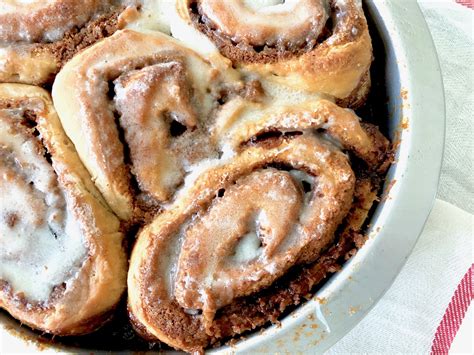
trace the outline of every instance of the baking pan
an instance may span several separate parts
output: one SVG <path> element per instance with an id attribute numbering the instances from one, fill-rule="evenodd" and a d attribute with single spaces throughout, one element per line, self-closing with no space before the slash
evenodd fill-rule
<path id="1" fill-rule="evenodd" d="M 394 1 L 368 0 L 363 3 L 370 23 L 375 49 L 374 84 L 372 96 L 372 104 L 384 107 L 386 114 L 378 118 L 377 123 L 384 127 L 397 147 L 395 162 L 388 173 L 383 197 L 372 216 L 368 230 L 368 241 L 340 271 L 329 279 L 313 298 L 284 318 L 279 325 L 275 325 L 245 337 L 233 345 L 211 350 L 210 353 L 292 353 L 305 352 L 320 353 L 332 346 L 357 324 L 391 285 L 413 248 L 428 216 L 436 194 L 443 153 L 445 118 L 444 95 L 440 69 L 434 45 L 421 11 L 415 1 Z M 9 352 L 33 351 L 39 346 L 34 340 L 36 335 L 10 318 L 4 313 L 0 313 L 0 348 Z M 43 352 L 69 351 L 76 352 L 81 349 L 47 345 Z"/>

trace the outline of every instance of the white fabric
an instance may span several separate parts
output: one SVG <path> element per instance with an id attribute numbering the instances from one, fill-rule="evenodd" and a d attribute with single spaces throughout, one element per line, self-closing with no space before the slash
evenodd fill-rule
<path id="1" fill-rule="evenodd" d="M 474 349 L 473 341 L 474 343 L 473 334 L 473 323 L 474 309 L 474 305 L 472 302 L 469 309 L 466 313 L 465 317 L 451 346 L 450 350 L 450 354 L 472 354 Z"/>
<path id="2" fill-rule="evenodd" d="M 446 99 L 446 109 L 447 117 L 445 154 L 438 195 L 439 198 L 449 202 L 469 212 L 474 214 L 474 190 L 473 183 L 474 179 L 473 162 L 474 152 L 473 144 L 474 130 L 473 126 L 474 116 L 474 11 L 451 0 L 424 0 L 419 2 L 430 29 L 437 49 L 443 75 Z"/>
<path id="3" fill-rule="evenodd" d="M 392 286 L 369 314 L 347 335 L 327 352 L 329 354 L 366 353 L 429 353 L 435 332 L 457 286 L 472 262 L 472 251 L 473 219 L 472 215 L 446 202 L 437 199 L 424 231 L 406 264 Z"/>
<path id="4" fill-rule="evenodd" d="M 473 11 L 450 0 L 418 0 L 431 30 L 441 63 L 446 97 L 447 121 L 446 145 L 438 197 L 425 228 L 412 254 L 391 288 L 369 314 L 349 333 L 326 353 L 328 354 L 367 353 L 429 353 L 436 330 L 458 284 L 473 261 L 473 236 L 474 190 L 473 153 L 474 89 L 473 82 L 474 70 Z M 472 323 L 462 325 L 462 330 L 454 340 L 455 347 L 451 350 L 460 349 L 459 343 L 466 344 L 472 354 L 472 338 L 461 340 L 466 327 L 472 329 Z M 472 316 L 466 319 L 472 322 Z"/>

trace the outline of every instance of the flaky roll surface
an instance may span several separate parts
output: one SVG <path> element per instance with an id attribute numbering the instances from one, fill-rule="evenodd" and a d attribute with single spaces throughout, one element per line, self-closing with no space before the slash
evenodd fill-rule
<path id="1" fill-rule="evenodd" d="M 223 55 L 231 60 L 233 64 L 246 71 L 259 74 L 262 78 L 300 90 L 330 94 L 346 106 L 355 107 L 359 106 L 365 101 L 370 85 L 369 69 L 372 59 L 372 47 L 366 20 L 359 0 L 299 0 L 282 2 L 278 1 L 268 2 L 232 0 L 223 2 L 216 0 L 177 0 L 176 8 L 180 21 L 171 22 L 171 33 L 185 42 L 195 41 L 197 37 L 191 34 L 190 26 L 208 37 Z"/>
<path id="2" fill-rule="evenodd" d="M 116 18 L 119 0 L 87 0 L 83 1 L 69 0 L 37 0 L 31 1 L 7 0 L 0 3 L 0 82 L 14 82 L 32 84 L 43 84 L 52 81 L 53 76 L 65 62 L 70 59 L 75 52 L 114 32 L 117 27 Z"/>
<path id="3" fill-rule="evenodd" d="M 66 65 L 56 79 L 53 89 L 54 102 L 65 130 L 75 145 L 82 160 L 90 172 L 95 183 L 115 213 L 123 219 L 130 220 L 136 213 L 137 209 L 154 210 L 172 197 L 176 189 L 183 181 L 187 168 L 199 160 L 218 155 L 208 138 L 207 127 L 220 98 L 232 91 L 246 90 L 240 82 L 234 81 L 236 74 L 230 68 L 225 74 L 194 52 L 168 37 L 159 33 L 140 33 L 130 30 L 122 30 L 78 55 Z"/>
<path id="4" fill-rule="evenodd" d="M 0 184 L 1 214 L 0 227 L 2 238 L 0 245 L 0 306 L 23 323 L 49 333 L 65 335 L 81 334 L 93 331 L 107 320 L 124 291 L 127 259 L 122 245 L 123 239 L 118 219 L 113 215 L 92 183 L 73 146 L 63 131 L 48 93 L 41 88 L 20 84 L 0 84 L 0 167 L 1 171 Z"/>
<path id="5" fill-rule="evenodd" d="M 212 324 L 217 310 L 231 303 L 238 297 L 246 296 L 270 285 L 301 259 L 305 259 L 304 251 L 310 252 L 311 258 L 316 258 L 327 245 L 351 202 L 354 185 L 354 177 L 345 159 L 337 153 L 332 154 L 317 143 L 301 138 L 272 149 L 250 148 L 232 162 L 208 171 L 200 176 L 175 206 L 162 214 L 141 233 L 132 255 L 128 280 L 129 290 L 129 309 L 137 323 L 153 336 L 177 348 L 193 351 L 206 346 L 213 333 Z M 320 179 L 317 193 L 307 196 L 298 180 L 299 175 L 313 183 L 316 176 Z M 332 160 L 334 169 L 323 169 L 321 158 Z M 290 171 L 278 170 L 277 164 L 288 166 Z"/>
<path id="6" fill-rule="evenodd" d="M 386 171 L 389 143 L 374 126 L 361 124 L 354 112 L 341 108 L 327 100 L 311 101 L 294 105 L 267 106 L 265 102 L 245 103 L 238 97 L 224 104 L 217 117 L 213 132 L 217 140 L 234 153 L 198 166 L 188 177 L 174 202 L 140 233 L 132 254 L 128 277 L 129 309 L 132 321 L 143 336 L 151 340 L 158 339 L 176 348 L 188 351 L 199 351 L 211 344 L 275 320 L 289 306 L 298 304 L 350 249 L 351 242 L 362 226 L 369 210 L 376 198 L 376 182 L 370 178 L 361 176 L 341 150 L 351 151 L 376 175 Z M 262 306 L 272 298 L 271 306 Z M 293 291 L 287 294 L 285 286 Z M 340 247 L 333 245 L 337 239 Z"/>
<path id="7" fill-rule="evenodd" d="M 52 78 L 54 109 L 47 93 L 38 88 L 17 84 L 0 85 L 0 146 L 3 210 L 2 234 L 19 243 L 0 243 L 0 306 L 25 323 L 54 334 L 82 334 L 96 329 L 111 313 L 124 288 L 127 261 L 122 246 L 122 230 L 133 247 L 128 274 L 128 315 L 139 335 L 153 343 L 161 341 L 179 350 L 197 352 L 278 320 L 313 294 L 322 280 L 341 266 L 364 242 L 363 230 L 391 159 L 390 144 L 374 125 L 363 122 L 352 109 L 364 104 L 370 84 L 371 42 L 360 0 L 147 0 L 29 1 L 10 1 L 0 5 L 0 81 L 39 83 L 48 88 Z"/>

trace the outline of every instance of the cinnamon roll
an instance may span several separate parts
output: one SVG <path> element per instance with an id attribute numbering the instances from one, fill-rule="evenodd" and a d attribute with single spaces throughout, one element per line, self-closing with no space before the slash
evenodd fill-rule
<path id="1" fill-rule="evenodd" d="M 272 101 L 268 104 L 262 103 L 249 103 L 237 98 L 224 105 L 217 118 L 213 133 L 218 138 L 220 146 L 224 149 L 238 151 L 243 145 L 257 141 L 260 137 L 268 134 L 273 135 L 301 134 L 303 132 L 316 135 L 321 139 L 329 141 L 342 150 L 350 151 L 357 157 L 365 162 L 367 170 L 383 172 L 387 169 L 389 149 L 389 142 L 379 131 L 377 127 L 371 124 L 360 122 L 360 118 L 352 110 L 339 107 L 334 103 L 325 99 L 314 100 L 302 100 L 296 106 L 293 101 L 288 104 L 278 104 Z"/>
<path id="2" fill-rule="evenodd" d="M 0 84 L 0 231 L 0 306 L 24 324 L 49 333 L 67 335 L 91 332 L 107 320 L 125 289 L 125 283 L 127 259 L 122 245 L 123 239 L 119 221 L 108 208 L 105 202 L 93 185 L 73 146 L 64 133 L 47 92 L 40 88 L 21 84 Z"/>
<path id="3" fill-rule="evenodd" d="M 290 1 L 272 0 L 267 1 L 233 0 L 226 1 L 212 0 L 177 0 L 177 21 L 171 22 L 171 31 L 174 36 L 190 43 L 197 41 L 191 27 L 208 37 L 223 55 L 231 60 L 234 65 L 246 71 L 259 74 L 263 79 L 268 80 L 300 90 L 323 93 L 335 97 L 340 103 L 350 107 L 358 107 L 365 101 L 370 85 L 369 69 L 372 59 L 372 47 L 367 25 L 360 1 L 354 0 L 294 0 Z"/>
<path id="4" fill-rule="evenodd" d="M 52 77 L 66 61 L 70 59 L 75 53 L 102 38 L 108 36 L 117 30 L 117 18 L 120 11 L 116 0 L 87 0 L 83 1 L 69 0 L 35 0 L 31 1 L 7 0 L 0 3 L 0 82 L 14 82 L 34 84 L 42 84 L 52 81 Z"/>
<path id="5" fill-rule="evenodd" d="M 160 205 L 171 198 L 176 188 L 182 183 L 188 167 L 205 158 L 216 157 L 218 153 L 208 139 L 207 127 L 219 100 L 226 100 L 234 92 L 252 95 L 239 80 L 236 73 L 230 68 L 224 73 L 194 52 L 184 47 L 169 37 L 159 33 L 142 34 L 131 30 L 122 30 L 81 53 L 71 60 L 58 75 L 53 87 L 53 98 L 62 123 L 94 181 L 115 213 L 124 220 L 129 220 L 147 211 L 156 212 Z"/>
<path id="6" fill-rule="evenodd" d="M 376 197 L 379 175 L 386 172 L 390 142 L 373 126 L 361 125 L 356 115 L 322 99 L 312 109 L 287 107 L 277 110 L 246 113 L 244 108 L 239 111 L 239 119 L 224 115 L 238 128 L 224 124 L 227 134 L 220 133 L 223 140 L 228 140 L 234 153 L 215 161 L 199 165 L 188 178 L 173 204 L 141 232 L 132 253 L 128 278 L 129 309 L 132 321 L 140 334 L 150 340 L 158 339 L 178 349 L 192 352 L 277 319 L 290 306 L 299 304 L 328 273 L 337 270 L 340 261 L 364 240 L 359 233 Z M 352 152 L 367 165 L 363 170 L 372 174 L 362 173 L 355 162 L 351 162 L 341 149 Z"/>
<path id="7" fill-rule="evenodd" d="M 197 352 L 279 319 L 316 292 L 316 288 L 364 243 L 363 231 L 391 159 L 390 144 L 376 126 L 362 121 L 353 110 L 364 103 L 369 89 L 372 46 L 360 0 L 88 0 L 80 3 L 72 0 L 24 1 L 10 0 L 0 3 L 0 82 L 36 83 L 52 90 L 53 103 L 45 90 L 24 84 L 0 84 L 0 167 L 1 173 L 0 306 L 24 323 L 51 334 L 74 335 L 94 331 L 109 318 L 128 284 L 128 315 L 138 334 L 151 342 L 161 341 L 179 350 Z M 127 275 L 127 257 L 123 246 L 125 233 L 135 239 Z"/>

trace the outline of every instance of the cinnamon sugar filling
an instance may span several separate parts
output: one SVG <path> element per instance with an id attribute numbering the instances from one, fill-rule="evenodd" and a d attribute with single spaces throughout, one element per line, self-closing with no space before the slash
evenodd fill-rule
<path id="1" fill-rule="evenodd" d="M 375 177 L 357 179 L 352 206 L 345 219 L 344 223 L 339 226 L 335 241 L 324 249 L 320 257 L 314 262 L 307 265 L 294 266 L 269 286 L 265 287 L 250 295 L 236 298 L 229 304 L 218 309 L 208 329 L 204 331 L 202 327 L 203 311 L 199 309 L 191 309 L 185 310 L 185 318 L 179 309 L 183 306 L 173 299 L 167 308 L 155 308 L 151 309 L 150 319 L 164 319 L 161 323 L 162 329 L 166 334 L 179 334 L 181 340 L 186 344 L 192 344 L 197 347 L 218 346 L 239 334 L 243 334 L 270 323 L 278 323 L 278 319 L 292 311 L 295 307 L 312 297 L 321 281 L 340 269 L 340 265 L 352 255 L 354 250 L 361 247 L 366 240 L 360 233 L 367 215 L 373 206 L 379 186 L 379 179 Z M 131 316 L 132 323 L 139 334 L 146 339 L 155 339 Z M 273 167 L 287 171 L 292 171 L 293 167 L 283 164 L 269 164 L 255 169 L 259 170 Z M 302 182 L 300 187 L 303 191 L 307 190 Z M 225 193 L 220 191 L 216 198 Z M 163 255 L 167 255 L 166 251 L 162 249 Z M 210 208 L 204 207 L 205 211 Z"/>
<path id="2" fill-rule="evenodd" d="M 81 27 L 76 27 L 66 32 L 63 37 L 59 41 L 49 44 L 45 44 L 39 45 L 37 51 L 45 50 L 53 53 L 58 63 L 60 68 L 76 54 L 83 49 L 92 45 L 102 39 L 110 36 L 119 29 L 118 18 L 123 9 L 115 9 L 94 19 L 90 20 L 87 24 Z"/>
<path id="3" fill-rule="evenodd" d="M 341 36 L 336 40 L 339 42 L 355 40 L 362 32 L 363 24 L 363 20 L 339 8 L 336 0 L 329 0 L 331 14 L 318 35 L 306 36 L 305 40 L 298 44 L 289 42 L 267 43 L 260 45 L 252 45 L 244 41 L 237 41 L 222 32 L 217 25 L 210 20 L 204 12 L 198 0 L 191 0 L 189 7 L 190 16 L 195 26 L 212 40 L 224 56 L 232 60 L 233 64 L 242 63 L 274 63 L 300 56 L 311 51 L 331 38 L 336 31 Z M 349 31 L 345 31 L 346 23 L 353 20 L 353 30 Z"/>
<path id="4" fill-rule="evenodd" d="M 115 126 L 117 129 L 119 142 L 123 148 L 124 164 L 129 177 L 130 193 L 133 197 L 136 211 L 136 219 L 134 223 L 145 224 L 149 222 L 161 211 L 163 203 L 172 197 L 168 193 L 164 195 L 157 195 L 152 192 L 156 189 L 152 184 L 152 175 L 145 175 L 147 169 L 153 169 L 159 165 L 155 160 L 174 157 L 181 162 L 185 161 L 184 166 L 174 161 L 172 169 L 177 169 L 173 184 L 172 190 L 177 190 L 182 186 L 187 167 L 204 159 L 212 159 L 218 157 L 217 149 L 208 138 L 207 133 L 209 123 L 197 118 L 193 108 L 196 104 L 192 91 L 192 87 L 186 81 L 182 66 L 170 58 L 156 59 L 156 65 L 149 62 L 150 66 L 139 66 L 135 69 L 110 80 L 108 98 L 114 117 Z M 180 88 L 174 99 L 180 107 L 167 104 L 165 109 L 159 109 L 155 112 L 142 112 L 138 113 L 139 120 L 134 121 L 133 117 L 137 115 L 136 107 L 128 105 L 134 100 L 134 75 L 143 80 L 141 76 L 152 70 L 158 70 L 158 76 L 148 83 L 147 92 L 153 92 L 157 89 L 151 85 L 170 80 L 168 69 L 178 68 L 177 75 L 173 80 L 178 79 L 177 83 L 171 84 Z M 143 130 L 154 129 L 154 125 L 158 125 L 159 133 L 153 134 L 152 140 L 162 144 L 165 140 L 167 151 L 164 156 L 153 158 L 152 141 L 136 140 L 136 129 Z M 227 88 L 224 92 L 211 94 L 216 96 L 216 103 L 220 101 L 219 97 L 231 97 L 235 94 L 232 89 Z M 165 97 L 171 97 L 170 93 L 162 93 L 159 98 L 166 101 Z M 129 107 L 134 107 L 133 112 L 129 111 Z M 148 163 L 149 158 L 154 159 Z"/>
<path id="5" fill-rule="evenodd" d="M 181 56 L 170 53 L 165 53 L 146 58 L 141 58 L 122 71 L 118 71 L 111 67 L 104 69 L 100 76 L 104 83 L 100 93 L 102 105 L 101 110 L 105 108 L 104 115 L 110 116 L 112 125 L 106 128 L 118 139 L 113 143 L 117 151 L 123 151 L 123 172 L 128 182 L 128 193 L 133 201 L 134 219 L 132 223 L 146 224 L 161 211 L 164 203 L 168 202 L 182 185 L 185 177 L 193 165 L 201 161 L 218 158 L 220 153 L 215 143 L 209 139 L 209 130 L 214 122 L 214 112 L 227 102 L 241 96 L 251 100 L 257 100 L 263 95 L 259 82 L 253 81 L 237 85 L 227 85 L 218 83 L 205 94 L 212 98 L 211 113 L 204 114 L 198 110 L 200 103 L 194 92 L 194 85 L 190 80 L 186 71 L 185 61 Z M 150 110 L 148 105 L 151 100 L 155 103 Z"/>
<path id="6" fill-rule="evenodd" d="M 297 306 L 307 300 L 312 298 L 319 284 L 331 274 L 340 270 L 342 264 L 352 255 L 352 251 L 361 247 L 366 240 L 360 233 L 363 228 L 359 221 L 364 220 L 369 212 L 366 207 L 373 208 L 374 197 L 379 188 L 378 178 L 373 179 L 361 179 L 356 182 L 354 201 L 345 221 L 338 229 L 336 240 L 322 255 L 317 261 L 309 265 L 295 266 L 289 270 L 271 286 L 247 297 L 236 299 L 232 304 L 217 311 L 212 330 L 216 333 L 210 340 L 210 344 L 219 345 L 234 335 L 243 333 L 269 323 L 278 323 L 278 319 L 292 311 Z M 236 316 L 240 314 L 246 316 Z"/>
<path id="7" fill-rule="evenodd" d="M 363 124 L 362 130 L 366 134 L 362 138 L 374 143 L 365 152 L 366 146 L 349 143 L 345 148 L 338 136 L 333 140 L 324 136 L 328 132 L 328 128 L 301 127 L 297 125 L 287 127 L 275 125 L 267 129 L 258 130 L 238 144 L 237 151 L 259 147 L 271 149 L 296 139 L 317 135 L 317 139 L 334 150 L 354 151 L 357 158 L 351 159 L 351 167 L 358 179 L 355 188 L 353 203 L 347 202 L 344 207 L 351 210 L 337 233 L 335 242 L 323 246 L 319 254 L 305 255 L 304 262 L 289 269 L 269 286 L 264 285 L 212 305 L 195 304 L 194 290 L 181 287 L 179 301 L 172 300 L 170 306 L 164 309 L 152 308 L 147 317 L 151 319 L 162 318 L 161 326 L 165 333 L 182 335 L 185 343 L 195 344 L 197 348 L 218 343 L 233 336 L 277 320 L 294 306 L 300 304 L 314 292 L 316 285 L 330 273 L 338 271 L 340 265 L 364 240 L 360 233 L 363 221 L 376 198 L 379 176 L 385 173 L 388 162 L 388 141 L 381 139 L 381 135 L 374 126 Z M 95 92 L 87 92 L 84 96 L 95 101 L 92 112 L 104 109 L 103 120 L 92 117 L 87 123 L 103 125 L 104 121 L 117 135 L 115 142 L 123 152 L 123 162 L 129 193 L 132 197 L 134 207 L 140 211 L 132 224 L 139 225 L 147 224 L 161 212 L 161 205 L 172 198 L 174 191 L 162 198 L 154 194 L 153 184 L 142 174 L 148 162 L 141 160 L 150 156 L 146 149 L 155 150 L 153 145 L 148 146 L 144 139 L 134 140 L 141 132 L 152 133 L 152 125 L 141 125 L 144 116 L 136 113 L 142 109 L 138 103 L 142 97 L 166 98 L 164 104 L 155 99 L 159 108 L 154 113 L 155 107 L 146 112 L 153 125 L 159 120 L 160 131 L 153 135 L 155 141 L 166 141 L 165 150 L 166 157 L 176 154 L 180 163 L 186 157 L 188 167 L 178 166 L 178 177 L 170 183 L 169 190 L 173 191 L 181 188 L 189 167 L 202 160 L 221 157 L 222 150 L 211 141 L 208 129 L 214 124 L 213 118 L 207 123 L 200 122 L 194 110 L 199 104 L 194 97 L 194 90 L 189 83 L 180 56 L 165 56 L 160 54 L 148 59 L 135 60 L 124 58 L 117 62 L 127 67 L 119 69 L 110 63 L 85 63 L 81 70 L 93 67 L 93 83 L 98 83 L 100 89 Z M 295 199 L 304 199 L 306 195 L 315 193 L 313 179 L 318 179 L 317 175 L 309 179 L 304 174 L 310 173 L 302 167 L 275 163 L 256 165 L 250 175 L 256 171 L 278 169 L 283 180 L 293 182 Z M 214 101 L 213 110 L 217 110 L 239 96 L 259 102 L 263 89 L 255 82 L 242 88 L 217 87 L 213 92 L 206 88 Z M 230 184 L 216 188 L 213 199 L 202 208 L 207 212 L 216 204 L 232 195 L 237 179 Z M 251 246 L 266 247 L 266 241 L 256 239 L 248 230 L 243 237 Z M 132 320 L 140 333 L 152 340 L 157 340 L 132 316 Z M 168 258 L 174 247 L 153 251 L 163 258 Z M 372 172 L 370 178 L 365 178 L 356 165 L 358 160 L 362 161 L 360 170 Z M 148 289 L 142 292 L 153 301 L 157 291 Z M 292 53 L 293 49 L 278 48 L 267 49 Z M 306 47 L 294 51 L 294 56 L 304 52 Z M 268 54 L 266 47 L 259 51 L 253 50 L 257 53 Z M 159 87 L 152 86 L 150 82 L 160 82 Z M 198 213 L 190 218 L 199 221 Z M 194 235 L 206 235 L 197 230 Z M 137 96 L 137 87 L 143 91 Z M 343 130 L 348 127 L 335 125 Z M 214 117 L 213 112 L 205 117 Z M 188 260 L 197 260 L 196 255 Z M 16 223 L 13 216 L 10 223 Z M 178 165 L 171 161 L 173 168 Z M 213 292 L 212 287 L 205 292 Z M 182 308 L 186 316 L 182 317 Z"/>
<path id="8" fill-rule="evenodd" d="M 53 80 L 56 73 L 78 52 L 94 44 L 102 39 L 110 36 L 119 29 L 118 18 L 123 9 L 114 9 L 109 12 L 98 16 L 90 20 L 84 26 L 76 26 L 66 31 L 62 37 L 56 41 L 52 42 L 36 43 L 31 44 L 32 52 L 35 55 L 41 56 L 45 54 L 52 55 L 55 62 L 56 68 L 51 74 L 47 81 L 41 84 L 50 84 Z"/>

